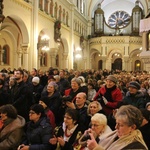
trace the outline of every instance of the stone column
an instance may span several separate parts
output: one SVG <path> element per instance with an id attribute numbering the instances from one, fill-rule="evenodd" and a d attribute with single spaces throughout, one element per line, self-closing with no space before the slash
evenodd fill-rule
<path id="1" fill-rule="evenodd" d="M 21 50 L 17 52 L 18 56 L 17 66 L 18 68 L 22 66 L 21 63 L 22 51 Z"/>
<path id="2" fill-rule="evenodd" d="M 84 64 L 84 69 L 83 67 L 84 70 L 87 69 L 87 58 L 85 57 L 83 58 Z"/>
<path id="3" fill-rule="evenodd" d="M 41 52 L 41 48 L 39 48 L 38 51 L 38 69 L 40 69 L 41 65 L 40 63 L 42 55 Z"/>
<path id="4" fill-rule="evenodd" d="M 148 39 L 147 32 L 143 32 L 142 35 L 142 51 L 147 51 L 148 50 L 147 43 Z"/>
<path id="5" fill-rule="evenodd" d="M 58 50 L 57 48 L 51 48 L 50 51 L 51 65 L 51 67 L 56 67 L 56 57 Z"/>
<path id="6" fill-rule="evenodd" d="M 3 65 L 4 65 L 3 58 L 4 51 L 0 46 L 0 64 Z"/>
<path id="7" fill-rule="evenodd" d="M 69 68 L 73 68 L 73 58 L 74 44 L 74 5 L 71 5 L 71 9 L 70 20 L 70 29 L 71 27 L 70 36 L 70 51 L 69 54 L 70 52 L 69 57 Z"/>
<path id="8" fill-rule="evenodd" d="M 24 56 L 23 54 L 23 68 L 27 69 L 27 71 L 29 66 L 28 65 L 28 45 L 22 45 L 21 48 L 23 52 Z"/>
<path id="9" fill-rule="evenodd" d="M 124 55 L 123 60 L 123 65 L 122 63 L 123 67 L 122 65 L 123 70 L 129 71 L 129 67 L 130 68 L 128 64 L 129 58 L 130 57 L 125 57 Z"/>
<path id="10" fill-rule="evenodd" d="M 106 69 L 107 68 L 106 65 L 106 60 L 107 58 L 103 56 L 102 59 L 102 69 Z"/>
<path id="11" fill-rule="evenodd" d="M 30 69 L 34 67 L 37 68 L 38 64 L 38 52 L 37 48 L 38 38 L 38 16 L 39 0 L 35 0 L 31 3 L 33 3 L 32 6 L 32 14 L 31 21 L 32 19 L 31 26 L 31 34 L 32 32 L 31 37 L 30 44 L 31 42 L 30 49 L 31 50 L 33 51 L 30 51 L 30 57 L 31 63 L 30 67 L 29 65 Z"/>
<path id="12" fill-rule="evenodd" d="M 62 63 L 64 64 L 63 67 L 64 68 L 68 68 L 69 67 L 68 64 L 68 53 L 64 53 L 63 55 L 63 59 L 64 58 Z"/>

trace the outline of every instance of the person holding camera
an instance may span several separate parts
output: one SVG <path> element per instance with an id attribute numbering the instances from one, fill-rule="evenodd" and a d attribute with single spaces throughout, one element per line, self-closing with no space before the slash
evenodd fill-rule
<path id="1" fill-rule="evenodd" d="M 74 150 L 74 149 L 78 144 L 78 140 L 82 134 L 83 132 L 82 128 L 78 123 L 79 115 L 77 111 L 77 110 L 69 108 L 67 108 L 64 116 L 64 121 L 62 125 L 63 126 L 61 126 L 57 128 L 56 128 L 54 137 L 49 140 L 50 144 L 51 144 L 55 146 L 54 149 L 67 150 Z"/>
<path id="2" fill-rule="evenodd" d="M 98 142 L 96 143 L 98 143 L 105 138 L 106 135 L 112 131 L 108 125 L 107 124 L 107 119 L 105 115 L 103 114 L 97 113 L 93 115 L 91 119 L 91 128 L 90 128 L 84 132 L 83 136 L 79 139 L 79 144 L 80 144 L 83 146 L 81 147 L 85 149 L 83 150 L 88 150 L 87 146 L 86 148 L 87 142 L 87 140 L 91 138 L 90 137 L 89 133 L 93 133 L 94 136 L 96 141 Z"/>
<path id="3" fill-rule="evenodd" d="M 143 118 L 142 114 L 140 110 L 134 106 L 130 105 L 123 105 L 125 106 L 121 106 L 117 111 L 115 116 L 116 120 L 116 127 L 115 125 L 116 130 L 109 133 L 108 134 L 105 138 L 98 143 L 96 141 L 93 134 L 92 133 L 88 133 L 90 134 L 90 138 L 91 139 L 87 140 L 87 146 L 89 149 L 90 150 L 125 150 L 134 149 L 148 150 L 148 149 L 144 141 L 141 133 L 139 129 L 142 123 L 143 119 Z"/>
<path id="4" fill-rule="evenodd" d="M 85 120 L 86 119 L 87 111 L 86 113 L 87 109 L 87 105 L 85 104 L 86 98 L 86 94 L 84 93 L 83 92 L 81 86 L 80 87 L 81 83 L 81 80 L 78 78 L 73 78 L 71 81 L 71 88 L 67 90 L 65 90 L 65 94 L 62 98 L 62 106 L 59 111 L 61 112 L 59 113 L 64 115 L 65 111 L 67 107 L 75 109 L 77 108 L 79 112 L 80 110 L 80 115 L 83 116 L 83 115 L 85 116 L 81 119 Z M 83 93 L 82 95 L 84 96 L 79 96 L 82 98 L 77 98 L 77 96 L 79 93 Z M 62 120 L 63 118 L 59 116 L 60 119 L 58 120 Z M 79 103 L 78 105 L 78 101 L 80 101 Z"/>
<path id="5" fill-rule="evenodd" d="M 76 97 L 75 102 L 66 102 L 67 107 L 74 109 L 76 109 L 78 112 L 80 116 L 80 118 L 79 123 L 82 124 L 80 125 L 84 127 L 84 131 L 85 130 L 87 129 L 89 125 L 89 121 L 87 113 L 87 107 L 88 107 L 86 103 L 86 99 L 87 97 L 85 93 L 83 92 L 81 92 L 77 94 Z"/>

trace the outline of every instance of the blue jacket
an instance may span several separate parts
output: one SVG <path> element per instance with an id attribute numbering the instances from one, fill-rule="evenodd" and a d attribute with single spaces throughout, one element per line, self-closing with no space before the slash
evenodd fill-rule
<path id="1" fill-rule="evenodd" d="M 23 143 L 23 144 L 28 145 L 30 146 L 29 150 L 50 150 L 51 148 L 51 146 L 49 142 L 49 139 L 52 138 L 53 134 L 52 133 L 52 128 L 50 124 L 48 119 L 45 117 L 41 118 L 38 122 L 34 123 L 32 122 L 34 121 L 30 121 L 27 125 L 26 134 L 26 139 Z"/>
<path id="2" fill-rule="evenodd" d="M 134 95 L 132 94 L 128 91 L 126 95 L 123 100 L 123 101 L 125 104 L 129 104 L 134 106 L 140 109 L 145 107 L 145 103 L 144 94 L 143 96 L 142 92 L 139 91 L 135 94 Z"/>

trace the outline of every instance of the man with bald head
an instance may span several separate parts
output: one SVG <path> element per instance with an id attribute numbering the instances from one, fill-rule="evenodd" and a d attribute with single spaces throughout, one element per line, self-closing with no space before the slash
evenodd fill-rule
<path id="1" fill-rule="evenodd" d="M 75 103 L 71 102 L 67 102 L 66 105 L 70 108 L 76 109 L 79 113 L 80 119 L 79 117 L 79 122 L 84 128 L 84 130 L 88 128 L 89 122 L 89 120 L 87 114 L 87 104 L 85 103 L 86 101 L 86 97 L 87 97 L 85 93 L 83 92 L 81 92 L 76 95 Z"/>

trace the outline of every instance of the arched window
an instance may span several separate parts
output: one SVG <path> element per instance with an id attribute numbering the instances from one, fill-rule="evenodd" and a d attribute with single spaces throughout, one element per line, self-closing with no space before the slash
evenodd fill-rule
<path id="1" fill-rule="evenodd" d="M 53 18 L 53 0 L 51 0 L 50 5 L 50 14 Z"/>
<path id="2" fill-rule="evenodd" d="M 69 15 L 67 11 L 66 14 L 66 25 L 69 26 Z"/>
<path id="3" fill-rule="evenodd" d="M 135 63 L 135 71 L 140 71 L 141 69 L 141 61 L 140 60 L 136 60 Z"/>
<path id="4" fill-rule="evenodd" d="M 39 6 L 40 10 L 44 11 L 43 10 L 43 0 L 39 0 Z"/>
<path id="5" fill-rule="evenodd" d="M 62 20 L 65 25 L 65 20 L 66 14 L 65 13 L 65 9 L 63 9 L 63 16 Z"/>
<path id="6" fill-rule="evenodd" d="M 56 2 L 55 5 L 54 12 L 54 16 L 57 20 L 57 11 L 58 7 Z"/>
<path id="7" fill-rule="evenodd" d="M 60 5 L 59 7 L 59 16 L 58 20 L 62 21 L 62 9 Z"/>
<path id="8" fill-rule="evenodd" d="M 49 1 L 45 1 L 45 6 L 44 10 L 48 15 L 49 13 Z"/>
<path id="9" fill-rule="evenodd" d="M 4 64 L 9 64 L 10 53 L 10 49 L 8 45 L 6 45 L 3 47 L 3 51 L 2 56 L 3 60 L 2 60 Z"/>

